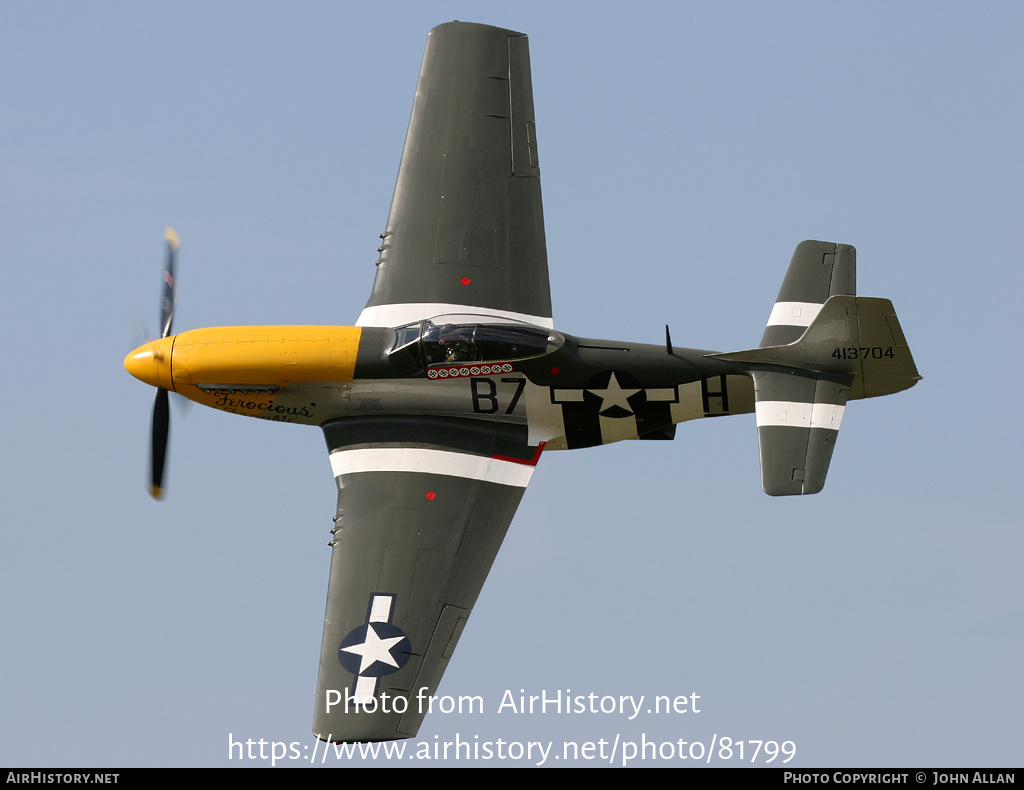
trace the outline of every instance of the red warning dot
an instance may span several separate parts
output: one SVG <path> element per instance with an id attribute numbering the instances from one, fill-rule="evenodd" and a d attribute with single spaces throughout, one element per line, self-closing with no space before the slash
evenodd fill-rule
<path id="1" fill-rule="evenodd" d="M 460 279 L 460 284 L 464 286 L 469 285 L 471 281 L 469 277 L 464 277 Z"/>
<path id="2" fill-rule="evenodd" d="M 554 375 L 559 375 L 560 373 L 560 368 L 557 366 L 551 368 L 551 374 Z"/>
<path id="3" fill-rule="evenodd" d="M 434 500 L 436 497 L 436 493 L 432 491 L 426 493 L 426 498 L 429 500 Z"/>

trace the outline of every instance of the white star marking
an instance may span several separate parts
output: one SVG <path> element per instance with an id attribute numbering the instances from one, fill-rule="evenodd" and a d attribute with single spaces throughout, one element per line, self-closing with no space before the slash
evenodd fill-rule
<path id="1" fill-rule="evenodd" d="M 614 373 L 612 372 L 607 388 L 603 389 L 588 389 L 587 391 L 592 393 L 602 398 L 602 403 L 599 411 L 603 412 L 614 406 L 619 406 L 629 412 L 634 413 L 628 402 L 628 398 L 642 390 L 639 389 L 623 389 L 618 383 Z"/>
<path id="2" fill-rule="evenodd" d="M 401 636 L 391 638 L 381 639 L 372 626 L 368 624 L 364 643 L 342 648 L 342 650 L 362 656 L 358 674 L 361 674 L 368 668 L 378 661 L 397 668 L 399 664 L 393 658 L 390 651 L 398 642 L 402 641 L 405 637 Z"/>

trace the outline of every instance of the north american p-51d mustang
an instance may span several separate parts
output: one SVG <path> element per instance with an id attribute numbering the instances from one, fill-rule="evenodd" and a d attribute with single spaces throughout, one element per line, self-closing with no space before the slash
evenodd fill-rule
<path id="1" fill-rule="evenodd" d="M 822 488 L 847 401 L 890 394 L 911 387 L 920 378 L 890 301 L 855 296 L 855 249 L 844 244 L 804 241 L 796 250 L 758 348 L 720 354 L 672 346 L 667 330 L 664 345 L 585 339 L 553 329 L 527 39 L 520 33 L 474 24 L 449 23 L 430 32 L 371 296 L 355 326 L 267 326 L 206 328 L 171 335 L 176 234 L 168 230 L 161 338 L 134 350 L 124 362 L 131 374 L 158 389 L 153 421 L 151 487 L 158 496 L 162 485 L 170 390 L 222 411 L 322 428 L 339 490 L 313 728 L 323 741 L 363 741 L 414 737 L 542 452 L 587 447 L 628 439 L 672 439 L 678 423 L 703 417 L 755 413 L 764 490 L 771 495 L 812 494 Z"/>

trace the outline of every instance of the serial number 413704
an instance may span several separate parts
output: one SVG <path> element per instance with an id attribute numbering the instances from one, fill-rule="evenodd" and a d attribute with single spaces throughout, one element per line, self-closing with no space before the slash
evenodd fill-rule
<path id="1" fill-rule="evenodd" d="M 837 348 L 832 352 L 831 356 L 837 359 L 844 360 L 872 359 L 895 358 L 893 347 L 877 347 L 853 347 Z"/>

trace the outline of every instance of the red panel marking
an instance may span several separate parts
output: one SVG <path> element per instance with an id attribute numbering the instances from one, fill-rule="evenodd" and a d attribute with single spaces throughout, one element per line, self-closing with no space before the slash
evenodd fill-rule
<path id="1" fill-rule="evenodd" d="M 552 375 L 559 375 L 560 373 L 560 368 L 557 366 L 551 368 L 551 371 L 550 371 Z"/>
<path id="2" fill-rule="evenodd" d="M 432 491 L 426 493 L 426 497 L 428 500 L 432 500 L 436 498 L 436 493 Z"/>
<path id="3" fill-rule="evenodd" d="M 501 460 L 525 465 L 534 466 L 537 464 L 546 442 L 540 442 L 532 458 L 528 460 L 514 457 L 499 455 L 493 455 L 492 458 L 496 460 Z"/>
<path id="4" fill-rule="evenodd" d="M 471 281 L 469 277 L 464 277 L 460 279 L 460 284 L 464 286 L 469 285 Z"/>

